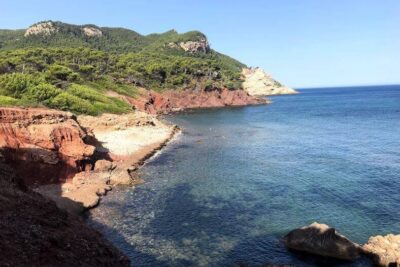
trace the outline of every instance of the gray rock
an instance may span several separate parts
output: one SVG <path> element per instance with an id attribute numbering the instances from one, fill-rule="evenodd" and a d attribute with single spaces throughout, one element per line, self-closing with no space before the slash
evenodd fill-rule
<path id="1" fill-rule="evenodd" d="M 284 242 L 287 247 L 294 250 L 307 252 L 313 254 L 339 259 L 352 261 L 359 257 L 361 253 L 361 249 L 359 245 L 351 241 L 339 233 L 334 229 L 325 224 L 320 224 L 315 222 L 308 226 L 293 230 L 284 237 Z"/>

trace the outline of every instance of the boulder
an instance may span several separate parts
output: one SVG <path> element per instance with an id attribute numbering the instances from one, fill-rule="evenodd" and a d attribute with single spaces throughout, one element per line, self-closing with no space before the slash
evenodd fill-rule
<path id="1" fill-rule="evenodd" d="M 95 162 L 94 171 L 101 171 L 99 172 L 106 171 L 110 171 L 116 168 L 116 164 L 110 161 L 102 159 Z"/>
<path id="2" fill-rule="evenodd" d="M 370 237 L 367 243 L 363 247 L 364 251 L 369 254 L 373 257 L 375 263 L 380 266 L 400 266 L 400 235 L 389 234 L 385 236 L 379 236 L 381 235 Z"/>
<path id="3" fill-rule="evenodd" d="M 285 245 L 290 249 L 307 252 L 312 254 L 344 260 L 354 260 L 360 256 L 361 250 L 360 246 L 354 243 L 339 233 L 333 228 L 325 224 L 321 224 L 314 222 L 311 225 L 296 229 L 288 233 L 284 238 Z"/>

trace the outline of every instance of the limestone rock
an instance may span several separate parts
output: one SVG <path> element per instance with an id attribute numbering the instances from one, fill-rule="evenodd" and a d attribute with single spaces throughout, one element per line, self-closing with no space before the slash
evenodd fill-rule
<path id="1" fill-rule="evenodd" d="M 203 37 L 196 41 L 192 41 L 180 42 L 179 45 L 185 52 L 194 53 L 198 52 L 207 53 L 210 51 L 210 47 L 207 38 Z"/>
<path id="2" fill-rule="evenodd" d="M 85 26 L 87 27 L 83 27 L 82 30 L 85 35 L 89 37 L 102 37 L 103 34 L 101 30 L 97 28 L 93 27 Z"/>
<path id="3" fill-rule="evenodd" d="M 385 236 L 379 236 L 381 235 L 370 237 L 367 243 L 363 247 L 365 252 L 372 255 L 374 260 L 377 265 L 382 266 L 400 266 L 400 235 L 389 234 Z"/>
<path id="4" fill-rule="evenodd" d="M 251 95 L 271 95 L 290 94 L 294 94 L 299 93 L 295 90 L 281 84 L 272 78 L 270 75 L 260 68 L 242 68 L 242 75 L 244 79 L 242 86 L 244 90 L 248 92 Z"/>
<path id="5" fill-rule="evenodd" d="M 345 260 L 354 260 L 360 256 L 361 250 L 359 245 L 352 242 L 332 228 L 325 224 L 321 224 L 314 222 L 311 225 L 296 229 L 288 233 L 284 238 L 285 245 L 289 248 L 295 250 L 307 252 L 313 254 Z"/>
<path id="6" fill-rule="evenodd" d="M 47 36 L 58 31 L 57 27 L 55 26 L 53 22 L 49 21 L 50 22 L 43 22 L 35 24 L 28 28 L 25 32 L 24 36 L 27 37 L 33 35 L 37 35 L 41 34 L 43 35 L 47 35 Z"/>

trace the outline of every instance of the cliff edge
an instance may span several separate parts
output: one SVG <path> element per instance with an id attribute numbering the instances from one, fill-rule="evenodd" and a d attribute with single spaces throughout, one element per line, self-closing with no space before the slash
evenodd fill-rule
<path id="1" fill-rule="evenodd" d="M 291 88 L 285 86 L 280 83 L 272 78 L 272 77 L 262 69 L 257 67 L 255 68 L 242 68 L 242 76 L 244 80 L 242 85 L 244 90 L 249 94 L 253 96 L 281 95 L 286 94 L 297 94 L 298 92 Z"/>

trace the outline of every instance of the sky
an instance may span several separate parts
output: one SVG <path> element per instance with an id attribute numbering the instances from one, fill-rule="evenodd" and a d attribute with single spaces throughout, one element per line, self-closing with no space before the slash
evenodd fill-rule
<path id="1" fill-rule="evenodd" d="M 206 34 L 213 49 L 233 57 L 250 66 L 260 66 L 278 80 L 287 85 L 296 88 L 388 84 L 400 84 L 400 0 L 222 0 L 139 0 L 135 1 L 121 0 L 103 1 L 79 0 L 52 0 L 30 1 L 14 0 L 10 1 L 0 0 L 0 28 L 7 29 L 26 28 L 36 22 L 50 19 L 75 24 L 95 24 L 99 26 L 122 27 L 132 29 L 142 34 L 147 34 L 175 29 L 179 32 L 199 30 Z"/>

